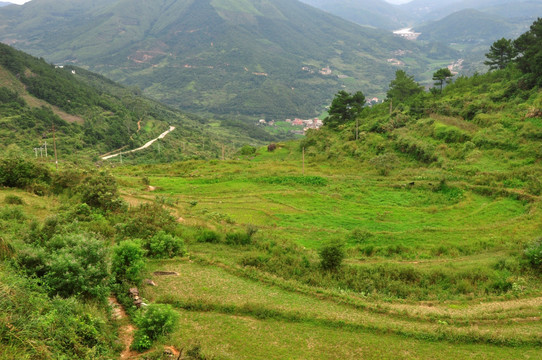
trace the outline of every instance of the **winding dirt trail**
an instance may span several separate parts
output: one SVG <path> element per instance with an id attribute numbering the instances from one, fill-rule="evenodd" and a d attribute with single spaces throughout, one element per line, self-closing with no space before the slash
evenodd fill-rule
<path id="1" fill-rule="evenodd" d="M 123 307 L 117 300 L 115 297 L 110 297 L 108 301 L 112 309 L 112 316 L 115 320 L 120 322 L 119 329 L 119 339 L 123 345 L 123 350 L 120 355 L 121 360 L 135 359 L 138 357 L 138 353 L 130 349 L 130 347 L 133 341 L 135 328 L 129 321 L 128 317 Z"/>
<path id="2" fill-rule="evenodd" d="M 102 160 L 106 160 L 120 155 L 139 151 L 147 148 L 157 141 L 164 138 L 164 137 L 172 131 L 176 129 L 174 126 L 170 126 L 168 130 L 159 135 L 158 137 L 154 139 L 149 141 L 142 146 L 138 148 L 131 150 L 110 155 L 101 157 Z"/>

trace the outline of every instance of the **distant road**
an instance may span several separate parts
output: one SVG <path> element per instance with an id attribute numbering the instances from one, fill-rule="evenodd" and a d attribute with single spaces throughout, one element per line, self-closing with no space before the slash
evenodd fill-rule
<path id="1" fill-rule="evenodd" d="M 138 148 L 131 150 L 123 152 L 121 152 L 111 155 L 105 156 L 100 159 L 105 160 L 106 160 L 120 155 L 139 151 L 147 148 L 153 144 L 156 141 L 163 138 L 172 131 L 175 130 L 175 126 L 170 126 L 170 128 L 166 131 L 161 134 L 156 138 L 146 143 L 142 146 Z"/>

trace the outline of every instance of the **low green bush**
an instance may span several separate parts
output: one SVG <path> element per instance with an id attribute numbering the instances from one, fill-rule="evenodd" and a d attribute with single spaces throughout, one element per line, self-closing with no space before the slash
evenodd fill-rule
<path id="1" fill-rule="evenodd" d="M 527 245 L 524 251 L 524 255 L 528 262 L 532 268 L 538 271 L 542 271 L 542 237 L 535 240 Z"/>
<path id="2" fill-rule="evenodd" d="M 247 233 L 237 232 L 233 232 L 235 233 L 230 233 L 226 234 L 225 240 L 226 244 L 231 245 L 249 245 L 251 242 L 251 235 L 250 237 Z"/>
<path id="3" fill-rule="evenodd" d="M 113 250 L 111 272 L 116 282 L 121 282 L 125 281 L 137 285 L 142 281 L 141 272 L 145 264 L 144 259 L 144 251 L 139 243 L 129 240 L 119 243 Z"/>
<path id="4" fill-rule="evenodd" d="M 333 271 L 337 270 L 340 266 L 346 255 L 345 250 L 345 245 L 343 241 L 339 240 L 330 240 L 323 244 L 319 251 L 320 260 L 320 264 L 323 269 L 329 271 Z"/>
<path id="5" fill-rule="evenodd" d="M 147 252 L 147 256 L 154 258 L 171 258 L 177 256 L 182 256 L 186 254 L 186 249 L 183 240 L 177 237 L 167 233 L 163 231 L 160 231 L 152 237 L 143 242 L 143 246 Z"/>
<path id="6" fill-rule="evenodd" d="M 173 309 L 171 305 L 161 304 L 150 304 L 147 308 L 143 309 L 143 313 L 137 316 L 135 320 L 138 330 L 135 335 L 132 349 L 140 351 L 145 350 L 151 347 L 153 341 L 160 337 L 168 334 L 175 330 L 180 315 Z"/>
<path id="7" fill-rule="evenodd" d="M 6 204 L 15 205 L 23 205 L 25 204 L 22 198 L 18 196 L 14 195 L 7 195 L 4 200 L 4 201 Z"/>
<path id="8" fill-rule="evenodd" d="M 108 292 L 108 282 L 109 274 L 107 266 L 108 249 L 103 242 L 88 234 L 83 233 L 77 234 L 56 234 L 42 247 L 38 245 L 34 247 L 28 246 L 20 251 L 17 262 L 26 273 L 41 278 L 51 296 L 58 295 L 62 297 L 78 296 L 86 298 L 104 298 Z"/>
<path id="9" fill-rule="evenodd" d="M 212 230 L 206 229 L 202 229 L 199 233 L 196 238 L 198 242 L 207 243 L 219 243 L 221 240 L 221 235 L 216 232 Z"/>

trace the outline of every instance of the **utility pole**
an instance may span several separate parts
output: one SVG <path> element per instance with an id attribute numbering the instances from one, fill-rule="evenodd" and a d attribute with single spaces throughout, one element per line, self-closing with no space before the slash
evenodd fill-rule
<path id="1" fill-rule="evenodd" d="M 355 140 L 357 141 L 359 138 L 359 117 L 356 117 L 356 135 Z"/>
<path id="2" fill-rule="evenodd" d="M 302 175 L 305 176 L 305 147 L 303 147 L 302 156 Z"/>
<path id="3" fill-rule="evenodd" d="M 222 146 L 222 159 L 224 162 L 225 158 L 225 148 L 223 144 Z"/>
<path id="4" fill-rule="evenodd" d="M 52 126 L 53 134 L 54 149 L 55 161 L 56 168 L 58 171 L 58 161 L 57 157 L 56 140 L 56 136 L 54 122 Z"/>
<path id="5" fill-rule="evenodd" d="M 390 100 L 390 107 L 389 112 L 391 116 L 393 109 L 393 102 L 391 98 Z"/>
<path id="6" fill-rule="evenodd" d="M 45 153 L 46 159 L 48 157 L 47 148 L 47 144 L 46 139 L 44 143 L 45 149 Z"/>

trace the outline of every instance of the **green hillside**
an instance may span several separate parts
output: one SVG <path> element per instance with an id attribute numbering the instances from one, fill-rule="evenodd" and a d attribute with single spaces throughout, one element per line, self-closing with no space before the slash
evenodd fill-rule
<path id="1" fill-rule="evenodd" d="M 359 1 L 339 0 L 303 0 L 302 2 L 331 13 L 358 24 L 371 26 L 382 29 L 392 30 L 396 30 L 407 25 L 411 22 L 411 17 L 407 12 L 403 12 L 399 7 L 388 3 L 382 0 L 363 0 Z"/>
<path id="2" fill-rule="evenodd" d="M 415 26 L 414 31 L 423 33 L 419 36 L 419 40 L 438 41 L 446 43 L 475 44 L 487 44 L 503 37 L 510 38 L 515 29 L 513 25 L 508 23 L 505 19 L 494 15 L 490 15 L 477 10 L 469 9 L 456 12 L 438 21 L 428 24 L 420 26 Z"/>
<path id="3" fill-rule="evenodd" d="M 248 143 L 259 144 L 276 138 L 253 125 L 245 124 L 240 128 L 237 123 L 227 119 L 217 120 L 210 118 L 205 119 L 183 113 L 141 96 L 139 89 L 123 87 L 97 74 L 72 66 L 56 67 L 0 43 L 0 121 L 2 125 L 0 132 L 0 147 L 5 150 L 45 157 L 45 143 L 47 147 L 48 160 L 53 161 L 55 139 L 60 161 L 99 160 L 99 156 L 117 150 L 128 151 L 139 147 L 162 133 L 172 126 L 177 128 L 165 138 L 147 150 L 124 155 L 123 160 L 129 162 L 158 162 L 179 160 L 189 158 L 221 158 L 223 149 L 226 155 L 231 155 L 241 146 Z M 110 161 L 121 161 L 119 157 Z"/>
<path id="4" fill-rule="evenodd" d="M 393 36 L 388 32 L 358 26 L 295 1 L 285 0 L 247 1 L 235 0 L 222 1 L 164 0 L 152 2 L 119 0 L 91 2 L 75 1 L 64 3 L 51 0 L 43 0 L 0 12 L 0 40 L 55 63 L 74 64 L 103 74 L 124 84 L 139 86 L 145 94 L 178 108 L 197 113 L 206 112 L 282 118 L 317 116 L 336 91 L 342 88 L 351 91 L 362 87 L 367 94 L 381 97 L 396 68 L 388 59 L 395 58 L 411 73 L 420 75 L 420 79 L 428 79 L 425 73 L 457 59 L 457 52 L 445 48 L 423 47 Z M 328 66 L 331 72 L 319 73 Z"/>

